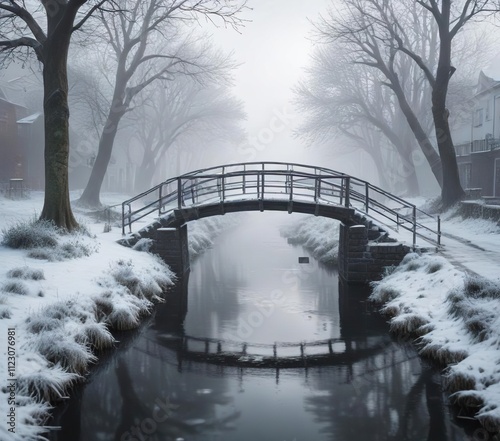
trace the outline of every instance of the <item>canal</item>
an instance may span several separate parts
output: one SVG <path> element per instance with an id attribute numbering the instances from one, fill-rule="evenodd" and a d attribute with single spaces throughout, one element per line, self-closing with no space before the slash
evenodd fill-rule
<path id="1" fill-rule="evenodd" d="M 467 432 L 455 423 L 446 404 L 439 372 L 417 356 L 411 344 L 391 339 L 386 322 L 366 300 L 368 293 L 365 287 L 348 287 L 339 282 L 336 270 L 318 263 L 300 247 L 291 246 L 279 233 L 279 225 L 290 220 L 288 214 L 266 213 L 250 214 L 242 218 L 241 224 L 217 240 L 216 244 L 192 265 L 188 285 L 188 311 L 182 326 L 176 326 L 169 316 L 169 305 L 160 305 L 151 319 L 137 332 L 120 334 L 118 350 L 102 358 L 85 384 L 76 390 L 71 399 L 55 409 L 51 423 L 61 429 L 49 433 L 51 441 L 256 441 L 351 441 L 406 440 L 448 441 L 489 438 L 487 434 L 472 425 Z M 286 369 L 232 366 L 195 359 L 189 354 L 207 338 L 226 346 L 248 346 L 247 359 L 256 360 L 276 346 L 278 357 L 295 356 L 298 344 L 332 340 L 339 356 L 322 365 Z M 306 346 L 307 355 L 324 352 L 324 346 Z M 190 345 L 178 345 L 179 338 L 191 339 Z"/>

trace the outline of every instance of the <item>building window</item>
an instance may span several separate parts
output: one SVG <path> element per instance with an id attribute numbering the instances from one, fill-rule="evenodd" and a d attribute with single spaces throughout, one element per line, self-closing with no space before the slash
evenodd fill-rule
<path id="1" fill-rule="evenodd" d="M 482 109 L 477 109 L 475 113 L 474 124 L 474 126 L 481 126 L 483 122 L 483 109 L 481 108 Z"/>
<path id="2" fill-rule="evenodd" d="M 459 167 L 459 174 L 461 183 L 463 188 L 467 189 L 471 187 L 471 165 L 470 163 L 466 163 L 464 164 L 460 164 Z"/>
<path id="3" fill-rule="evenodd" d="M 7 132 L 7 128 L 8 116 L 6 111 L 2 110 L 0 110 L 0 133 L 5 133 Z"/>
<path id="4" fill-rule="evenodd" d="M 485 112 L 485 119 L 486 121 L 490 121 L 491 120 L 490 105 L 490 100 L 488 99 L 486 103 Z"/>

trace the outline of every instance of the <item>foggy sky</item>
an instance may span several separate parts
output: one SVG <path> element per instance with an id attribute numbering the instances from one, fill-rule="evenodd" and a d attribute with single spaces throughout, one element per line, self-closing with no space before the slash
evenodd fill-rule
<path id="1" fill-rule="evenodd" d="M 241 64 L 235 72 L 235 94 L 244 101 L 248 117 L 246 128 L 254 143 L 256 138 L 261 150 L 249 148 L 240 149 L 236 159 L 240 156 L 242 160 L 262 159 L 307 161 L 310 151 L 304 152 L 303 143 L 291 137 L 291 132 L 296 125 L 299 117 L 290 102 L 293 96 L 291 89 L 299 80 L 307 63 L 313 44 L 309 37 L 312 26 L 308 19 L 316 20 L 321 12 L 326 10 L 330 0 L 317 0 L 305 2 L 301 0 L 249 0 L 248 5 L 252 10 L 245 13 L 244 18 L 250 20 L 239 34 L 231 29 L 207 29 L 213 33 L 215 42 L 227 51 L 234 51 L 234 59 Z M 269 136 L 272 131 L 274 136 Z"/>
<path id="2" fill-rule="evenodd" d="M 235 73 L 235 94 L 244 101 L 248 119 L 245 124 L 250 140 L 250 145 L 238 146 L 228 161 L 233 162 L 268 160 L 284 161 L 326 166 L 341 171 L 374 180 L 376 176 L 370 157 L 360 150 L 346 154 L 339 154 L 328 146 L 318 147 L 309 146 L 303 140 L 292 138 L 292 132 L 304 118 L 294 109 L 292 88 L 304 77 L 310 56 L 315 46 L 312 36 L 313 22 L 317 21 L 320 15 L 325 13 L 332 4 L 332 0 L 315 0 L 311 1 L 295 0 L 249 0 L 248 5 L 252 10 L 245 13 L 244 18 L 250 20 L 239 34 L 231 29 L 207 29 L 214 37 L 215 43 L 225 50 L 234 52 L 234 57 L 237 62 L 242 63 Z M 287 124 L 275 118 L 284 114 Z"/>

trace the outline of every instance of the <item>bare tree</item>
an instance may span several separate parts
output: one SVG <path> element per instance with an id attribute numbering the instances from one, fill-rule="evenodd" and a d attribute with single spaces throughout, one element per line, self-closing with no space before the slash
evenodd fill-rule
<path id="1" fill-rule="evenodd" d="M 83 205 L 92 206 L 100 206 L 100 190 L 111 157 L 114 141 L 121 119 L 138 102 L 134 101 L 140 92 L 156 81 L 169 81 L 177 74 L 196 75 L 203 74 L 204 78 L 225 74 L 232 63 L 228 57 L 214 56 L 207 43 L 192 44 L 193 35 L 185 36 L 186 28 L 185 23 L 204 17 L 210 21 L 218 20 L 227 25 L 237 28 L 244 23 L 239 14 L 245 7 L 246 1 L 188 0 L 125 0 L 120 4 L 127 9 L 127 14 L 113 15 L 100 15 L 108 52 L 116 61 L 114 79 L 110 80 L 114 89 L 103 130 L 101 134 L 97 156 L 87 185 L 78 202 Z"/>
<path id="2" fill-rule="evenodd" d="M 3 63 L 17 59 L 24 60 L 33 52 L 43 66 L 45 138 L 45 199 L 40 218 L 52 221 L 57 225 L 70 231 L 78 227 L 71 209 L 68 181 L 69 138 L 69 117 L 67 68 L 68 52 L 74 32 L 80 29 L 97 13 L 117 13 L 123 17 L 125 12 L 123 3 L 112 0 L 41 0 L 41 2 L 26 2 L 22 0 L 0 0 L 0 56 Z M 216 0 L 172 0 L 163 2 L 161 9 L 175 10 L 179 16 L 194 18 L 193 14 L 200 13 L 210 21 L 220 18 L 226 25 L 237 26 L 241 21 L 237 14 L 246 6 L 237 0 L 220 1 Z M 140 62 L 146 56 L 144 51 L 138 58 Z M 138 38 L 140 47 L 143 40 L 138 34 L 134 41 Z M 125 19 L 124 23 L 132 24 Z"/>
<path id="3" fill-rule="evenodd" d="M 45 199 L 40 218 L 52 221 L 57 225 L 68 230 L 74 230 L 78 225 L 72 213 L 69 197 L 68 176 L 69 141 L 69 122 L 67 67 L 68 52 L 73 33 L 84 25 L 91 16 L 102 8 L 106 2 L 108 9 L 114 9 L 114 2 L 110 0 L 93 1 L 83 0 L 67 0 L 32 2 L 9 0 L 0 0 L 0 55 L 4 63 L 19 57 L 27 57 L 30 53 L 34 53 L 43 66 L 45 137 Z"/>
<path id="4" fill-rule="evenodd" d="M 400 2 L 393 2 L 385 0 L 354 0 L 347 3 L 347 14 L 341 19 L 331 16 L 331 20 L 324 20 L 318 28 L 323 35 L 340 39 L 355 48 L 359 55 L 359 62 L 378 69 L 383 73 L 387 80 L 386 84 L 393 90 L 412 130 L 436 177 L 441 183 L 441 199 L 444 207 L 451 205 L 463 197 L 464 192 L 460 184 L 455 152 L 448 120 L 449 116 L 447 102 L 450 80 L 456 69 L 451 62 L 453 45 L 457 35 L 470 22 L 476 19 L 485 19 L 488 15 L 498 13 L 500 7 L 497 0 L 414 0 L 404 0 Z M 431 88 L 432 118 L 434 126 L 438 155 L 406 96 L 403 85 L 394 66 L 398 57 L 408 57 L 418 66 Z M 422 34 L 412 32 L 422 24 L 430 25 L 431 22 L 435 27 L 437 32 L 428 34 L 430 38 L 429 44 L 422 44 Z"/>
<path id="5" fill-rule="evenodd" d="M 296 134 L 311 141 L 320 140 L 324 141 L 337 134 L 346 135 L 357 147 L 366 151 L 371 157 L 376 165 L 381 183 L 385 188 L 389 189 L 388 171 L 390 163 L 395 155 L 400 165 L 399 175 L 398 190 L 402 189 L 401 183 L 406 185 L 408 194 L 419 194 L 419 187 L 412 156 L 413 150 L 412 133 L 406 121 L 402 121 L 398 105 L 392 93 L 381 85 L 382 77 L 366 66 L 353 64 L 351 54 L 347 53 L 337 43 L 317 50 L 312 59 L 312 64 L 306 80 L 301 82 L 295 90 L 297 103 L 308 116 Z"/>
<path id="6" fill-rule="evenodd" d="M 367 66 L 378 71 L 382 76 L 382 84 L 390 88 L 396 97 L 400 108 L 416 138 L 420 147 L 426 158 L 437 181 L 441 183 L 442 178 L 441 165 L 439 156 L 433 147 L 425 127 L 412 107 L 411 98 L 404 92 L 407 87 L 405 83 L 412 78 L 403 78 L 398 69 L 400 65 L 399 52 L 390 45 L 391 35 L 384 25 L 382 17 L 389 14 L 387 10 L 392 11 L 393 2 L 382 0 L 353 0 L 345 3 L 345 8 L 341 15 L 330 11 L 328 16 L 321 19 L 317 26 L 321 41 L 328 43 L 338 42 L 346 46 L 350 51 L 355 64 Z M 414 30 L 413 41 L 427 50 L 427 57 L 431 62 L 434 58 L 429 46 L 422 43 L 423 35 L 428 35 L 431 40 L 433 35 L 423 30 L 428 26 L 428 20 L 422 20 L 418 14 L 407 14 L 405 18 L 410 21 L 409 28 Z M 403 3 L 407 5 L 410 0 L 405 0 L 397 7 L 402 8 Z"/>
<path id="7" fill-rule="evenodd" d="M 163 86 L 159 85 L 152 90 L 146 105 L 138 108 L 133 112 L 136 118 L 137 136 L 142 147 L 143 154 L 141 164 L 137 169 L 135 183 L 137 191 L 142 191 L 150 187 L 154 175 L 161 163 L 165 161 L 167 152 L 176 146 L 179 152 L 191 145 L 196 145 L 199 156 L 211 141 L 222 142 L 229 139 L 235 139 L 243 137 L 243 131 L 238 124 L 245 116 L 242 102 L 238 100 L 229 93 L 227 85 L 202 85 L 188 77 L 179 77 Z M 177 154 L 178 160 L 180 160 L 180 153 Z"/>

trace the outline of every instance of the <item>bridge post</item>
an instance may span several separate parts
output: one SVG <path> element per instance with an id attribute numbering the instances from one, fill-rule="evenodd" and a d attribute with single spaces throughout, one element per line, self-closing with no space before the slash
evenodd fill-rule
<path id="1" fill-rule="evenodd" d="M 411 247 L 395 242 L 370 242 L 371 239 L 376 239 L 376 237 L 371 237 L 374 232 L 376 236 L 380 236 L 380 232 L 368 229 L 366 225 L 361 224 L 351 226 L 341 223 L 340 228 L 338 262 L 339 274 L 342 279 L 348 283 L 366 283 L 380 279 L 385 267 L 393 265 L 398 265 L 406 254 L 411 251 Z"/>
<path id="2" fill-rule="evenodd" d="M 341 222 L 339 234 L 339 245 L 338 262 L 339 274 L 346 282 L 365 282 L 367 279 L 368 264 L 371 263 L 367 258 L 368 237 L 366 225 L 359 225 L 349 226 Z"/>
<path id="3" fill-rule="evenodd" d="M 350 177 L 348 176 L 346 177 L 345 178 L 345 207 L 348 208 L 349 208 L 350 202 Z"/>
<path id="4" fill-rule="evenodd" d="M 153 251 L 160 256 L 165 263 L 175 272 L 179 278 L 189 271 L 190 267 L 189 259 L 188 238 L 187 225 L 185 224 L 177 228 L 158 228 L 156 231 L 156 237 L 155 244 Z"/>

